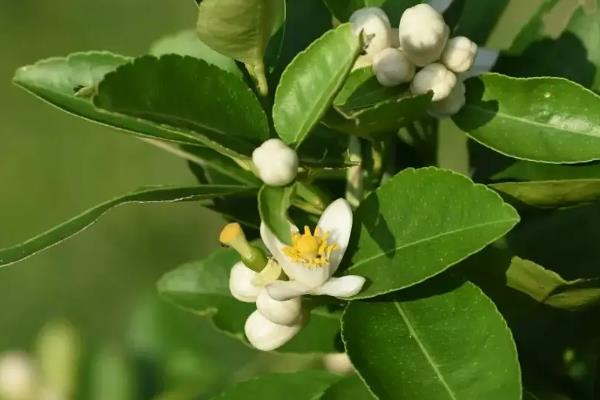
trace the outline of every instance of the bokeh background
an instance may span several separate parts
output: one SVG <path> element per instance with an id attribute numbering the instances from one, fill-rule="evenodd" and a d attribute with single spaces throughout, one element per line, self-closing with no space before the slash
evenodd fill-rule
<path id="1" fill-rule="evenodd" d="M 314 360 L 309 357 L 282 357 L 259 354 L 213 331 L 209 324 L 160 301 L 155 290 L 155 283 L 162 274 L 183 262 L 203 256 L 217 245 L 217 232 L 222 222 L 217 215 L 190 203 L 171 205 L 125 206 L 112 211 L 97 224 L 78 236 L 42 254 L 0 271 L 0 353 L 18 350 L 36 354 L 51 340 L 76 343 L 80 353 L 78 399 L 206 399 L 229 384 L 267 370 L 291 370 Z M 144 185 L 163 184 L 192 184 L 194 180 L 183 161 L 133 138 L 73 117 L 44 104 L 11 84 L 11 78 L 15 69 L 43 58 L 88 50 L 106 50 L 131 56 L 144 54 L 153 41 L 163 35 L 194 26 L 195 13 L 193 0 L 162 1 L 124 0 L 0 0 L 0 204 L 0 248 L 19 242 L 95 204 Z M 502 27 L 492 34 L 491 45 L 504 48 L 541 0 L 520 1 L 512 1 L 503 18 Z M 459 148 L 463 139 L 451 133 L 442 140 L 455 140 Z M 451 155 L 443 163 L 452 167 L 453 160 Z"/>

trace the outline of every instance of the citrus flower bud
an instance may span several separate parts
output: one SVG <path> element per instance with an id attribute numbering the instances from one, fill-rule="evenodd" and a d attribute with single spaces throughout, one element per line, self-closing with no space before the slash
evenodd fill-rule
<path id="1" fill-rule="evenodd" d="M 247 339 L 256 349 L 264 351 L 270 351 L 282 346 L 294 337 L 301 329 L 304 324 L 303 320 L 292 326 L 276 324 L 266 318 L 257 310 L 250 315 L 246 321 L 244 329 Z"/>
<path id="2" fill-rule="evenodd" d="M 388 48 L 376 54 L 373 60 L 373 70 L 379 83 L 384 86 L 388 86 L 389 87 L 398 85 L 402 83 L 409 82 L 413 77 L 415 73 L 415 66 L 406 56 L 402 51 L 394 48 Z"/>
<path id="3" fill-rule="evenodd" d="M 439 101 L 448 97 L 456 84 L 457 80 L 456 75 L 447 69 L 444 65 L 437 63 L 428 65 L 416 73 L 411 85 L 411 92 L 416 95 L 424 94 L 430 91 L 433 91 L 433 96 L 432 101 Z"/>
<path id="4" fill-rule="evenodd" d="M 358 35 L 362 32 L 366 38 L 366 53 L 365 57 L 370 61 L 375 54 L 382 50 L 391 46 L 391 27 L 388 17 L 382 9 L 375 7 L 368 7 L 357 10 L 353 13 L 349 20 L 353 27 L 353 31 Z"/>
<path id="5" fill-rule="evenodd" d="M 442 54 L 441 60 L 446 67 L 452 71 L 458 73 L 462 73 L 468 71 L 473 65 L 478 48 L 476 44 L 468 38 L 460 36 L 449 40 Z"/>
<path id="6" fill-rule="evenodd" d="M 229 288 L 233 297 L 242 302 L 250 303 L 255 302 L 262 288 L 252 283 L 257 274 L 256 272 L 246 267 L 243 262 L 238 262 L 231 269 L 229 280 Z"/>
<path id="7" fill-rule="evenodd" d="M 433 62 L 439 59 L 446 44 L 449 33 L 449 29 L 440 13 L 427 4 L 419 4 L 415 6 L 407 9 L 402 15 L 399 26 L 399 39 L 401 47 L 411 61 L 418 66 L 424 66 Z"/>
<path id="8" fill-rule="evenodd" d="M 429 107 L 429 112 L 437 117 L 444 117 L 456 114 L 464 105 L 466 101 L 465 94 L 465 86 L 463 82 L 459 81 L 455 86 L 448 97 L 440 101 L 431 103 Z"/>
<path id="9" fill-rule="evenodd" d="M 292 182 L 295 178 L 297 174 L 299 161 L 296 152 L 285 144 L 279 139 L 270 139 L 254 150 L 252 157 L 253 162 L 256 168 L 259 178 L 266 184 L 272 186 L 284 186 Z"/>

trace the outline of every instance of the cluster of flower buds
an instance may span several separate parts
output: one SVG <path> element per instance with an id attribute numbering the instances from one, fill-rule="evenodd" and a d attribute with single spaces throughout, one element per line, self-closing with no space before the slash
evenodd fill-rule
<path id="1" fill-rule="evenodd" d="M 369 7 L 358 10 L 351 16 L 350 21 L 356 34 L 363 34 L 366 39 L 365 54 L 360 56 L 354 68 L 360 68 L 371 65 L 378 82 L 384 86 L 394 86 L 410 82 L 410 90 L 415 95 L 433 92 L 432 103 L 429 111 L 436 116 L 447 116 L 457 113 L 465 103 L 465 87 L 459 75 L 466 73 L 473 65 L 477 51 L 477 45 L 465 36 L 449 38 L 450 31 L 441 14 L 428 4 L 419 4 L 404 11 L 397 30 L 392 27 L 386 14 L 380 8 Z"/>

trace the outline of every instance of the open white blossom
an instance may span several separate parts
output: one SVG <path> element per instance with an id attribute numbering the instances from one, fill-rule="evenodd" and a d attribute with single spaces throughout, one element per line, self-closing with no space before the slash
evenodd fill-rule
<path id="1" fill-rule="evenodd" d="M 415 73 L 415 66 L 406 56 L 401 50 L 393 48 L 388 48 L 376 54 L 373 60 L 373 70 L 378 81 L 381 85 L 389 87 L 395 86 L 410 81 L 413 77 Z"/>
<path id="2" fill-rule="evenodd" d="M 299 163 L 297 153 L 279 139 L 274 138 L 266 141 L 253 151 L 252 159 L 257 171 L 259 178 L 266 184 L 272 186 L 284 186 L 292 182 L 297 175 Z"/>
<path id="3" fill-rule="evenodd" d="M 371 63 L 373 56 L 382 50 L 391 46 L 391 27 L 388 17 L 382 9 L 375 7 L 367 7 L 358 10 L 353 13 L 349 20 L 352 25 L 354 33 L 358 35 L 362 32 L 365 36 L 367 45 L 365 49 L 366 54 L 358 58 L 362 64 Z"/>
<path id="4" fill-rule="evenodd" d="M 456 85 L 457 79 L 456 75 L 447 69 L 444 65 L 437 63 L 428 65 L 416 73 L 411 85 L 411 92 L 416 95 L 424 94 L 430 91 L 433 91 L 433 96 L 432 101 L 436 102 L 444 99 L 448 97 Z"/>
<path id="5" fill-rule="evenodd" d="M 295 298 L 305 294 L 326 295 L 342 298 L 350 297 L 359 293 L 365 282 L 365 277 L 350 275 L 339 277 L 332 277 L 341 262 L 349 242 L 353 218 L 351 207 L 345 199 L 338 199 L 329 205 L 323 213 L 313 234 L 307 226 L 302 234 L 298 233 L 298 229 L 293 225 L 289 226 L 293 233 L 293 243 L 291 247 L 281 243 L 265 224 L 261 224 L 261 238 L 290 280 L 286 281 L 279 280 L 266 285 L 269 294 L 274 300 L 283 301 Z"/>
<path id="6" fill-rule="evenodd" d="M 449 40 L 441 56 L 441 60 L 447 68 L 456 73 L 462 73 L 468 71 L 473 65 L 478 48 L 476 44 L 465 36 L 459 36 Z"/>
<path id="7" fill-rule="evenodd" d="M 402 15 L 399 26 L 399 40 L 402 49 L 413 63 L 419 66 L 425 66 L 439 59 L 446 44 L 449 34 L 449 28 L 445 23 L 442 15 L 428 4 L 419 4 L 406 10 Z"/>
<path id="8" fill-rule="evenodd" d="M 428 108 L 429 113 L 437 117 L 445 117 L 453 115 L 457 113 L 464 105 L 466 101 L 465 94 L 465 86 L 463 82 L 459 81 L 455 86 L 448 97 L 444 99 L 437 102 L 432 102 Z"/>

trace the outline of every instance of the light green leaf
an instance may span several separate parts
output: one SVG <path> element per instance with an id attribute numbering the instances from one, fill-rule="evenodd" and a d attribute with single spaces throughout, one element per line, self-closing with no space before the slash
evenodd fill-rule
<path id="1" fill-rule="evenodd" d="M 243 76 L 235 61 L 231 58 L 223 55 L 212 49 L 200 40 L 195 30 L 186 30 L 166 36 L 153 43 L 150 49 L 150 54 L 158 57 L 168 54 L 177 54 L 183 56 L 191 56 L 203 60 L 212 65 L 214 65 L 225 71 L 242 78 Z"/>
<path id="2" fill-rule="evenodd" d="M 408 8 L 420 3 L 424 1 L 416 0 L 324 0 L 326 4 L 332 13 L 339 21 L 346 22 L 354 11 L 366 7 L 380 7 L 385 11 L 393 25 L 397 25 L 403 12 Z"/>
<path id="3" fill-rule="evenodd" d="M 572 310 L 576 310 L 596 304 L 600 303 L 600 279 L 580 279 L 568 281 L 555 272 L 544 268 L 534 262 L 517 257 L 513 257 L 509 266 L 506 272 L 506 281 L 508 286 L 528 295 L 539 302 L 557 308 Z"/>
<path id="4" fill-rule="evenodd" d="M 269 131 L 267 118 L 257 98 L 241 79 L 201 60 L 175 55 L 167 55 L 158 59 L 151 56 L 144 56 L 106 75 L 103 81 L 99 84 L 98 93 L 94 98 L 94 105 L 111 112 L 145 121 L 177 131 L 185 132 L 206 146 L 234 158 L 240 158 L 250 155 L 255 146 L 268 138 Z"/>
<path id="5" fill-rule="evenodd" d="M 296 373 L 284 374 L 272 374 L 263 376 L 244 382 L 239 383 L 235 386 L 216 397 L 212 400 L 246 400 L 250 399 L 265 400 L 314 400 L 320 398 L 320 395 L 333 383 L 341 378 L 323 371 L 301 371 Z"/>
<path id="6" fill-rule="evenodd" d="M 206 185 L 194 187 L 153 187 L 143 188 L 129 194 L 110 200 L 90 209 L 67 221 L 37 236 L 18 245 L 4 249 L 0 249 L 0 267 L 15 263 L 55 245 L 82 231 L 95 222 L 100 217 L 112 208 L 125 204 L 136 203 L 147 203 L 192 201 L 210 199 L 218 196 L 220 197 L 242 195 L 252 193 L 248 188 L 241 186 Z"/>
<path id="7" fill-rule="evenodd" d="M 600 91 L 600 1 L 597 0 L 593 2 L 595 10 L 588 13 L 582 5 L 575 11 L 567 27 L 566 32 L 572 34 L 579 39 L 584 47 L 587 54 L 587 58 L 593 65 L 593 77 L 590 88 L 596 91 Z M 564 58 L 558 62 L 565 62 Z"/>
<path id="8" fill-rule="evenodd" d="M 343 340 L 353 364 L 367 384 L 380 400 L 410 399 L 415 400 L 520 400 L 522 391 L 519 365 L 515 345 L 507 325 L 491 300 L 473 284 L 446 279 L 434 281 L 389 298 L 385 301 L 351 302 L 343 317 Z"/>
<path id="9" fill-rule="evenodd" d="M 231 249 L 219 249 L 203 260 L 188 263 L 164 275 L 158 283 L 158 290 L 162 297 L 174 304 L 197 315 L 210 318 L 214 324 L 216 328 L 248 344 L 244 335 L 244 324 L 247 318 L 256 308 L 255 304 L 241 302 L 232 297 L 229 291 L 229 275 L 231 267 L 241 258 Z M 313 308 L 311 313 L 309 322 L 295 338 L 277 351 L 298 353 L 309 352 L 331 352 L 340 351 L 337 347 L 340 323 L 338 314 L 328 312 L 321 308 Z"/>
<path id="10" fill-rule="evenodd" d="M 273 109 L 273 118 L 275 127 L 282 140 L 288 144 L 298 147 L 320 120 L 330 107 L 335 96 L 342 86 L 361 48 L 361 41 L 352 31 L 352 27 L 348 24 L 344 24 L 333 30 L 329 31 L 302 52 L 291 62 L 283 73 L 275 95 L 275 101 Z"/>
<path id="11" fill-rule="evenodd" d="M 291 203 L 291 197 L 294 190 L 294 186 L 278 187 L 263 185 L 258 194 L 259 208 L 259 212 L 261 219 L 278 238 L 284 243 L 291 244 L 291 239 L 290 224 L 287 213 Z"/>
<path id="12" fill-rule="evenodd" d="M 475 42 L 480 45 L 485 45 L 508 5 L 510 0 L 487 0 L 483 2 L 479 0 L 455 0 L 456 2 L 463 1 L 464 5 L 452 36 L 466 36 Z"/>
<path id="13" fill-rule="evenodd" d="M 535 42 L 545 38 L 547 35 L 545 29 L 544 19 L 548 14 L 555 7 L 559 0 L 543 0 L 543 1 L 539 8 L 529 21 L 521 30 L 511 45 L 510 52 L 514 54 L 520 54 L 530 45 Z"/>
<path id="14" fill-rule="evenodd" d="M 376 400 L 376 398 L 369 390 L 363 381 L 358 376 L 354 375 L 335 383 L 326 390 L 324 394 L 319 400 Z"/>
<path id="15" fill-rule="evenodd" d="M 533 161 L 553 163 L 576 163 L 600 159 L 600 115 L 593 110 L 600 109 L 600 97 L 592 92 L 576 84 L 561 78 L 538 78 L 518 79 L 496 74 L 488 74 L 467 81 L 467 103 L 453 119 L 457 126 L 475 140 L 498 152 L 515 158 Z"/>
<path id="16" fill-rule="evenodd" d="M 353 236 L 355 252 L 351 256 L 351 265 L 345 273 L 364 276 L 368 281 L 367 287 L 356 297 L 367 298 L 409 287 L 434 276 L 485 247 L 510 231 L 519 220 L 519 216 L 511 206 L 503 202 L 499 195 L 482 185 L 476 184 L 464 176 L 450 171 L 434 168 L 408 169 L 394 176 L 364 200 L 356 211 Z"/>

